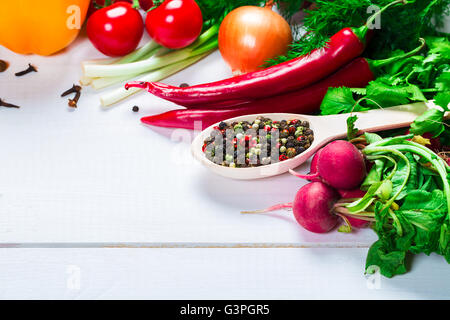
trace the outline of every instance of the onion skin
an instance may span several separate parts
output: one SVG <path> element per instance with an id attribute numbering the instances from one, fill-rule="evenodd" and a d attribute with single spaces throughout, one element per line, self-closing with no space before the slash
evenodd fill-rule
<path id="1" fill-rule="evenodd" d="M 261 69 L 265 62 L 276 57 L 286 53 L 290 44 L 292 43 L 292 33 L 289 25 L 281 16 L 270 9 L 269 7 L 244 6 L 236 9 L 229 13 L 223 21 L 220 28 L 218 37 L 219 43 L 219 49 L 223 58 L 230 66 L 234 74 L 237 75 L 255 71 Z"/>

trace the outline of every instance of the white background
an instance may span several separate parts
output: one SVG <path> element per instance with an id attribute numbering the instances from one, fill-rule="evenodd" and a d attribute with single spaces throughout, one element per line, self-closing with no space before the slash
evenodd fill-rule
<path id="1" fill-rule="evenodd" d="M 194 161 L 189 155 L 189 141 L 178 142 L 179 135 L 191 138 L 191 132 L 151 128 L 139 124 L 140 117 L 168 110 L 175 106 L 144 93 L 108 109 L 99 106 L 99 93 L 85 88 L 77 110 L 68 109 L 67 100 L 58 96 L 80 78 L 80 61 L 102 57 L 82 35 L 69 49 L 53 57 L 20 56 L 0 47 L 0 58 L 12 63 L 7 72 L 0 74 L 0 98 L 22 106 L 20 110 L 0 108 L 0 298 L 96 298 L 235 299 L 364 298 L 450 298 L 450 268 L 443 258 L 435 255 L 414 257 L 411 273 L 392 279 L 366 279 L 363 274 L 367 248 L 377 238 L 370 229 L 347 234 L 333 232 L 323 235 L 309 233 L 298 226 L 288 211 L 267 215 L 240 215 L 240 210 L 263 208 L 277 203 L 290 202 L 303 182 L 287 174 L 258 181 L 233 181 L 213 175 Z M 231 76 L 228 69 L 217 52 L 192 67 L 166 80 L 170 84 L 196 84 Z M 17 79 L 13 74 L 27 67 L 29 62 L 38 67 L 39 72 Z M 130 110 L 135 104 L 141 108 L 138 114 Z M 298 169 L 306 173 L 309 168 L 305 165 Z"/>

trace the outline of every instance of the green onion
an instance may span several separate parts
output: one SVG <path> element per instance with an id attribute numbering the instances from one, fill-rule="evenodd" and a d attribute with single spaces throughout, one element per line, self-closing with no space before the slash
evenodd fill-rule
<path id="1" fill-rule="evenodd" d="M 160 81 L 178 72 L 195 63 L 211 53 L 213 51 L 208 51 L 190 58 L 177 62 L 154 71 L 136 80 L 138 81 L 149 82 L 156 81 Z M 137 88 L 133 88 L 126 90 L 122 87 L 121 87 L 104 94 L 100 98 L 101 104 L 104 106 L 109 106 L 122 100 L 138 92 L 142 92 L 142 90 Z"/>
<path id="2" fill-rule="evenodd" d="M 83 65 L 84 76 L 89 78 L 104 77 L 120 77 L 129 75 L 133 75 L 150 71 L 160 68 L 167 65 L 182 61 L 210 50 L 209 47 L 205 50 L 203 45 L 208 42 L 211 38 L 217 38 L 218 30 L 219 26 L 215 25 L 202 34 L 193 44 L 183 49 L 171 52 L 164 56 L 158 57 L 153 56 L 147 59 L 135 62 L 110 65 L 94 64 L 96 65 L 91 64 Z M 214 41 L 215 47 L 217 47 L 217 41 Z"/>

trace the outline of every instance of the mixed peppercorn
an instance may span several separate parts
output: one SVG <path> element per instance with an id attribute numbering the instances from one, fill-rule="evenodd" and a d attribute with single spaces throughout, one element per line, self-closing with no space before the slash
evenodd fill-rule
<path id="1" fill-rule="evenodd" d="M 253 122 L 245 121 L 229 123 L 223 122 L 216 126 L 207 139 L 205 139 L 202 150 L 207 158 L 217 164 L 225 166 L 241 168 L 262 166 L 286 160 L 294 157 L 302 153 L 311 146 L 314 139 L 313 131 L 309 127 L 309 122 L 295 119 L 291 120 L 273 121 L 269 118 L 259 117 Z"/>

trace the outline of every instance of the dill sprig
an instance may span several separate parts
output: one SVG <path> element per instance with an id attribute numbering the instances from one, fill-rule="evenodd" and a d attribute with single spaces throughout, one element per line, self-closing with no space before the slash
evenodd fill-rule
<path id="1" fill-rule="evenodd" d="M 443 26 L 443 18 L 450 10 L 450 0 L 417 0 L 407 5 L 392 8 L 384 13 L 381 18 L 381 30 L 377 30 L 366 51 L 365 55 L 371 58 L 377 58 L 389 56 L 389 52 L 399 49 L 404 50 L 411 50 L 416 44 L 418 38 L 437 33 L 437 29 Z M 367 19 L 371 14 L 367 12 L 368 7 L 372 5 L 383 7 L 394 0 L 315 0 L 314 8 L 305 11 L 305 15 L 303 28 L 304 36 L 292 44 L 287 54 L 267 62 L 267 66 L 278 64 L 309 53 L 315 49 L 323 47 L 333 34 L 346 27 L 358 27 L 364 24 Z"/>

